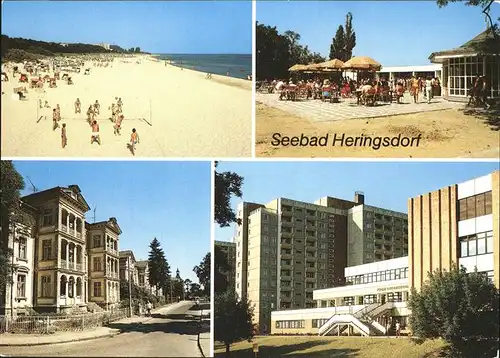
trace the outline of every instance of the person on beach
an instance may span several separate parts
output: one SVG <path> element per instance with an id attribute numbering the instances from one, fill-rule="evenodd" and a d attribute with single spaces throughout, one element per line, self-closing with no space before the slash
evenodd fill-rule
<path id="1" fill-rule="evenodd" d="M 91 123 L 95 120 L 95 115 L 92 104 L 90 105 L 88 109 L 86 115 L 87 113 L 87 120 L 90 124 Z"/>
<path id="2" fill-rule="evenodd" d="M 139 136 L 135 128 L 133 128 L 132 131 L 130 139 L 130 144 L 133 150 L 135 151 L 135 145 L 139 143 Z"/>
<path id="3" fill-rule="evenodd" d="M 39 99 L 39 108 L 42 109 L 43 108 L 43 104 L 41 99 Z"/>
<path id="4" fill-rule="evenodd" d="M 98 116 L 100 112 L 100 105 L 97 99 L 94 105 L 94 111 Z"/>
<path id="5" fill-rule="evenodd" d="M 61 119 L 61 111 L 60 106 L 58 103 L 56 106 L 57 117 L 57 121 L 60 121 Z"/>
<path id="6" fill-rule="evenodd" d="M 55 131 L 58 127 L 58 116 L 57 111 L 54 107 L 53 112 L 53 130 Z"/>
<path id="7" fill-rule="evenodd" d="M 212 74 L 211 73 L 207 73 L 206 75 L 206 79 L 211 79 L 212 78 Z"/>
<path id="8" fill-rule="evenodd" d="M 411 93 L 413 97 L 414 101 L 414 103 L 418 103 L 419 87 L 419 80 L 414 76 L 413 75 L 411 82 Z"/>
<path id="9" fill-rule="evenodd" d="M 122 110 L 123 103 L 121 98 L 119 98 L 117 104 L 118 109 L 121 114 Z"/>
<path id="10" fill-rule="evenodd" d="M 65 148 L 67 144 L 66 126 L 65 122 L 64 124 L 63 122 L 61 132 L 62 148 Z"/>
<path id="11" fill-rule="evenodd" d="M 112 103 L 111 108 L 111 109 L 112 114 L 111 119 L 114 124 L 116 121 L 116 107 L 115 103 Z"/>
<path id="12" fill-rule="evenodd" d="M 117 135 L 121 135 L 120 130 L 121 132 L 121 124 L 125 116 L 121 115 L 117 117 L 114 128 L 114 134 Z"/>
<path id="13" fill-rule="evenodd" d="M 99 132 L 99 126 L 96 120 L 93 120 L 91 127 L 92 127 L 92 131 L 91 140 L 90 144 L 93 144 L 95 142 L 97 142 L 100 146 L 101 144 Z"/>
<path id="14" fill-rule="evenodd" d="M 51 108 L 48 102 L 49 101 L 45 101 L 44 106 L 46 108 Z"/>
<path id="15" fill-rule="evenodd" d="M 81 103 L 79 98 L 77 98 L 74 104 L 75 110 L 75 114 L 77 114 L 81 113 Z"/>

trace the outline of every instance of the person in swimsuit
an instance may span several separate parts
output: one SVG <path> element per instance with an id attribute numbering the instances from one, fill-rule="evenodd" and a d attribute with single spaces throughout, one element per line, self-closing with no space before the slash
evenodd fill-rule
<path id="1" fill-rule="evenodd" d="M 94 112 L 93 107 L 91 104 L 88 109 L 86 115 L 87 113 L 87 120 L 92 126 L 93 121 L 95 120 L 95 116 Z"/>
<path id="2" fill-rule="evenodd" d="M 92 127 L 91 144 L 93 144 L 93 142 L 97 142 L 100 146 L 101 144 L 99 132 L 99 126 L 96 120 L 93 120 L 91 127 Z"/>
<path id="3" fill-rule="evenodd" d="M 98 116 L 100 112 L 100 105 L 97 99 L 94 105 L 94 111 Z"/>
<path id="4" fill-rule="evenodd" d="M 121 129 L 121 124 L 125 116 L 121 115 L 117 117 L 114 128 L 114 134 L 117 135 L 121 135 L 120 131 Z"/>
<path id="5" fill-rule="evenodd" d="M 414 101 L 414 103 L 418 103 L 419 87 L 419 80 L 414 76 L 413 75 L 411 82 L 411 90 Z"/>
<path id="6" fill-rule="evenodd" d="M 137 132 L 135 128 L 133 128 L 132 131 L 130 139 L 130 143 L 133 149 L 135 150 L 135 144 L 139 143 L 139 137 Z"/>
<path id="7" fill-rule="evenodd" d="M 79 98 L 77 98 L 74 104 L 75 110 L 75 114 L 81 113 L 81 103 Z"/>
<path id="8" fill-rule="evenodd" d="M 62 148 L 65 148 L 67 144 L 66 126 L 66 125 L 64 122 L 62 125 L 61 136 L 62 144 Z"/>
<path id="9" fill-rule="evenodd" d="M 58 116 L 56 108 L 54 108 L 53 111 L 53 130 L 55 131 L 58 127 Z"/>
<path id="10" fill-rule="evenodd" d="M 61 111 L 60 106 L 58 103 L 56 106 L 57 117 L 57 121 L 60 121 L 61 119 Z"/>

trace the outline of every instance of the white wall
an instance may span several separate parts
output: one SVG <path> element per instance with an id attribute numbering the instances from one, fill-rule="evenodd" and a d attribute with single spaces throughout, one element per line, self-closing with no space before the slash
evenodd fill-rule
<path id="1" fill-rule="evenodd" d="M 480 177 L 458 184 L 458 200 L 475 195 L 490 191 L 492 190 L 492 181 L 491 174 L 484 176 Z"/>
<path id="2" fill-rule="evenodd" d="M 493 230 L 493 216 L 494 215 L 490 214 L 466 220 L 458 221 L 458 236 L 461 237 L 475 234 Z"/>
<path id="3" fill-rule="evenodd" d="M 489 254 L 479 255 L 474 256 L 466 257 L 459 259 L 459 265 L 465 267 L 468 272 L 473 272 L 476 266 L 479 272 L 490 271 L 494 271 L 494 266 L 493 253 Z"/>
<path id="4" fill-rule="evenodd" d="M 353 266 L 345 268 L 345 276 L 347 277 L 351 276 L 360 275 L 393 269 L 400 268 L 408 268 L 408 256 L 393 259 L 380 261 L 361 265 Z"/>

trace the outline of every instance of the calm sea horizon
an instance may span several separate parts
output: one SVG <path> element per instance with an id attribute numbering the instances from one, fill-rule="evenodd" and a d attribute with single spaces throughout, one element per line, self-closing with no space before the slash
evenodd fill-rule
<path id="1" fill-rule="evenodd" d="M 163 61 L 167 60 L 171 62 L 173 65 L 201 72 L 216 74 L 221 75 L 225 75 L 236 78 L 247 79 L 247 76 L 252 74 L 252 54 L 154 54 L 154 56 Z"/>

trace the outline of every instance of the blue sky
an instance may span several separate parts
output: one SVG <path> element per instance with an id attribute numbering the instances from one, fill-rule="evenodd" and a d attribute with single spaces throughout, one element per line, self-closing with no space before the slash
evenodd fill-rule
<path id="1" fill-rule="evenodd" d="M 2 5 L 2 33 L 11 37 L 21 37 L 54 42 L 108 43 L 118 45 L 126 49 L 139 46 L 144 51 L 154 53 L 205 54 L 248 54 L 252 52 L 252 7 L 250 1 L 201 1 L 197 2 L 193 1 L 87 1 L 83 2 L 69 1 L 37 1 L 33 2 L 17 1 L 4 1 Z M 19 19 L 23 17 L 37 18 L 41 21 L 24 21 L 20 27 Z"/>
<path id="2" fill-rule="evenodd" d="M 301 34 L 301 44 L 308 45 L 311 50 L 328 56 L 332 39 L 339 25 L 345 25 L 345 15 L 350 11 L 353 15 L 353 25 L 357 38 L 357 43 L 353 55 L 370 56 L 385 66 L 421 65 L 430 64 L 428 58 L 431 53 L 460 46 L 486 29 L 486 24 L 480 8 L 466 6 L 462 3 L 454 3 L 440 9 L 434 1 L 307 1 L 274 2 L 257 1 L 257 22 L 276 27 L 281 34 L 288 29 Z M 490 9 L 493 21 L 500 17 L 500 3 L 494 3 Z"/>
<path id="3" fill-rule="evenodd" d="M 330 196 L 353 201 L 355 191 L 364 191 L 366 204 L 407 213 L 407 199 L 450 185 L 463 182 L 492 172 L 500 167 L 499 163 L 461 162 L 449 163 L 437 162 L 294 162 L 226 162 L 221 161 L 218 165 L 217 171 L 233 171 L 244 177 L 242 200 L 265 204 L 278 197 L 283 197 L 312 203 L 321 197 Z M 215 240 L 231 241 L 234 234 L 234 226 L 227 228 L 215 227 Z M 235 210 L 241 200 L 233 198 L 232 205 Z"/>
<path id="4" fill-rule="evenodd" d="M 14 161 L 15 166 L 25 179 L 26 187 L 23 194 L 32 194 L 32 187 L 27 178 L 28 176 L 40 192 L 57 186 L 79 185 L 85 198 L 91 209 L 86 215 L 87 222 L 93 222 L 93 210 L 96 206 L 96 221 L 103 221 L 115 216 L 123 232 L 120 237 L 119 250 L 132 249 L 137 260 L 148 258 L 149 244 L 155 236 L 160 242 L 173 273 L 178 267 L 182 277 L 197 282 L 197 277 L 192 270 L 211 249 L 211 187 L 211 162 L 131 162 L 112 162 L 96 161 L 90 162 L 68 161 Z"/>

